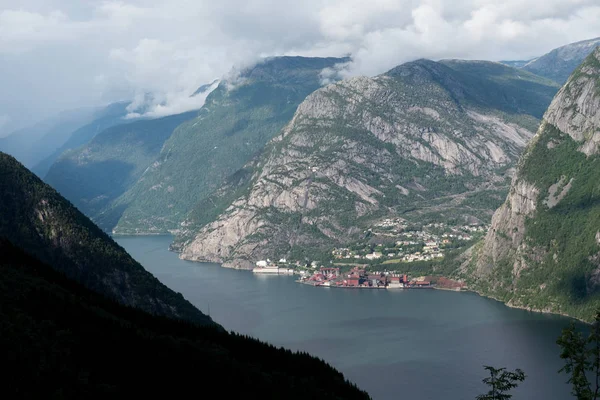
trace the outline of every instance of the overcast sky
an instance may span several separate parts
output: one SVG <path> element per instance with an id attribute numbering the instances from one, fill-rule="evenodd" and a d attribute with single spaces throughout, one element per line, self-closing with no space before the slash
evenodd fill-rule
<path id="1" fill-rule="evenodd" d="M 197 87 L 224 75 L 234 66 L 248 65 L 261 57 L 275 55 L 342 56 L 350 53 L 355 59 L 349 73 L 371 75 L 381 73 L 401 63 L 419 58 L 528 59 L 567 43 L 600 36 L 600 0 L 226 0 L 112 1 L 76 0 L 0 0 L 0 136 L 15 128 L 65 109 L 102 104 L 121 99 L 143 99 L 145 93 L 153 93 L 154 103 L 148 108 L 154 116 L 194 109 L 200 100 L 190 101 L 189 96 Z"/>

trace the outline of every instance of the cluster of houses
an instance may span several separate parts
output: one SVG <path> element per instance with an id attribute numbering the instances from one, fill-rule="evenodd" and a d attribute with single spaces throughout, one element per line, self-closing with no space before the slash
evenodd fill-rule
<path id="1" fill-rule="evenodd" d="M 322 267 L 310 276 L 302 277 L 299 282 L 316 286 L 330 287 L 353 288 L 394 289 L 392 288 L 425 288 L 432 287 L 431 282 L 421 279 L 409 280 L 408 275 L 388 272 L 373 272 L 367 273 L 366 270 L 359 267 L 355 267 L 347 273 L 340 273 L 340 269 L 335 267 Z"/>
<path id="2" fill-rule="evenodd" d="M 332 251 L 333 257 L 338 260 L 371 260 L 386 259 L 401 262 L 428 261 L 443 258 L 445 248 L 461 246 L 461 242 L 472 240 L 474 232 L 485 232 L 486 227 L 482 225 L 448 226 L 442 223 L 429 224 L 417 229 L 411 229 L 399 219 L 385 219 L 369 230 L 374 236 L 386 236 L 395 239 L 395 243 L 391 245 L 380 245 L 374 248 L 366 243 L 362 246 L 354 246 L 353 249 L 347 248 L 337 248 Z"/>

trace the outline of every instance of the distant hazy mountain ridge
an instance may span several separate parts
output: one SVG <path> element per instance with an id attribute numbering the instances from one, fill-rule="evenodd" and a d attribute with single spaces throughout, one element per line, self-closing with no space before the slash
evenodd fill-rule
<path id="1" fill-rule="evenodd" d="M 165 142 L 171 135 L 177 126 L 197 116 L 197 110 L 185 113 L 156 119 L 125 122 L 108 128 L 98 134 L 86 144 L 76 149 L 66 152 L 53 164 L 44 179 L 104 229 L 109 231 L 117 222 L 128 203 L 116 201 L 120 196 L 132 187 L 158 156 Z"/>
<path id="2" fill-rule="evenodd" d="M 0 138 L 0 151 L 10 154 L 26 165 L 30 168 L 38 163 L 64 144 L 69 138 L 73 131 L 93 120 L 98 109 L 91 107 L 61 112 L 54 116 L 39 122 L 29 127 L 21 129 L 13 133 L 6 137 Z"/>
<path id="3" fill-rule="evenodd" d="M 596 38 L 566 45 L 558 48 L 540 57 L 530 61 L 522 67 L 523 69 L 553 80 L 560 83 L 564 83 L 575 69 L 596 47 L 600 45 L 600 38 Z"/>
<path id="4" fill-rule="evenodd" d="M 59 159 L 61 155 L 70 150 L 76 149 L 86 144 L 104 130 L 112 126 L 127 122 L 124 119 L 127 113 L 128 102 L 117 102 L 108 105 L 94 113 L 93 120 L 86 124 L 79 127 L 73 131 L 68 131 L 69 137 L 64 143 L 45 158 L 41 160 L 32 167 L 32 171 L 40 177 L 44 178 L 55 161 Z"/>

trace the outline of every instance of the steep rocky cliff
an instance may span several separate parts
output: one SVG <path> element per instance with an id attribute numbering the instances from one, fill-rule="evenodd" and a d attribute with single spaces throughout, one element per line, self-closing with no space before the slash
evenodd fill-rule
<path id="1" fill-rule="evenodd" d="M 475 260 L 464 269 L 476 278 L 473 282 L 482 292 L 516 306 L 571 315 L 583 319 L 590 319 L 600 303 L 600 183 L 600 48 L 595 50 L 576 70 L 551 103 L 537 132 L 520 161 L 507 200 L 494 215 L 491 227 L 480 249 L 475 252 Z"/>
<path id="2" fill-rule="evenodd" d="M 311 94 L 298 108 L 291 122 L 269 144 L 264 152 L 209 198 L 200 204 L 183 225 L 183 231 L 174 245 L 184 259 L 222 262 L 226 267 L 249 268 L 258 258 L 282 256 L 300 257 L 358 239 L 369 222 L 385 216 L 396 215 L 420 220 L 445 218 L 488 219 L 498 201 L 493 197 L 505 192 L 511 167 L 532 135 L 531 128 L 557 90 L 553 84 L 535 76 L 497 63 L 456 61 L 436 62 L 422 60 L 405 64 L 375 78 L 357 77 L 330 85 Z M 473 206 L 473 197 L 484 207 Z"/>

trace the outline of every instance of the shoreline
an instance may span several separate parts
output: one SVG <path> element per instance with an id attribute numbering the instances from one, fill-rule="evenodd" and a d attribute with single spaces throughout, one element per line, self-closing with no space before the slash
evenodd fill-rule
<path id="1" fill-rule="evenodd" d="M 462 293 L 469 292 L 474 293 L 481 297 L 490 299 L 501 303 L 509 308 L 549 315 L 555 315 L 564 317 L 589 325 L 593 323 L 577 317 L 561 312 L 542 310 L 530 307 L 516 305 L 501 300 L 489 294 L 485 294 L 473 288 L 462 288 L 458 290 L 450 288 L 444 288 L 435 286 L 428 288 L 419 288 L 422 289 L 427 289 L 442 290 L 451 292 Z M 220 267 L 242 271 L 251 271 L 251 269 L 237 268 L 233 266 L 218 262 L 206 260 L 203 261 L 186 259 L 179 257 L 181 260 L 200 263 L 207 263 L 218 264 Z M 153 236 L 172 236 L 172 234 L 168 233 L 152 235 L 154 234 L 113 235 L 123 237 L 130 236 L 134 237 Z M 181 254 L 182 253 L 174 250 L 169 246 L 168 250 L 177 254 Z M 296 281 L 296 282 L 311 286 L 318 286 L 307 283 Z M 349 289 L 355 287 L 341 287 Z M 355 289 L 361 289 L 359 286 Z M 410 288 L 401 288 L 405 290 Z M 328 286 L 332 288 L 336 286 Z M 292 275 L 286 275 L 287 276 L 294 276 Z"/>
<path id="2" fill-rule="evenodd" d="M 297 283 L 314 287 L 330 288 L 351 289 L 379 290 L 433 290 L 438 288 L 434 287 L 436 286 L 418 287 L 415 286 L 411 287 L 395 287 L 391 288 L 388 286 L 379 286 L 375 287 L 371 286 L 354 286 L 332 285 L 327 285 L 315 284 L 299 280 L 295 280 L 296 284 Z M 439 290 L 445 290 L 443 289 L 438 289 Z"/>
<path id="3" fill-rule="evenodd" d="M 487 295 L 480 292 L 475 289 L 468 289 L 464 291 L 475 293 L 481 297 L 490 299 L 501 303 L 507 307 L 513 309 L 518 309 L 541 314 L 561 316 L 583 323 L 587 325 L 592 325 L 592 323 L 577 317 L 560 312 L 544 310 L 537 309 L 529 307 L 512 304 L 508 302 L 503 301 L 491 295 Z"/>

